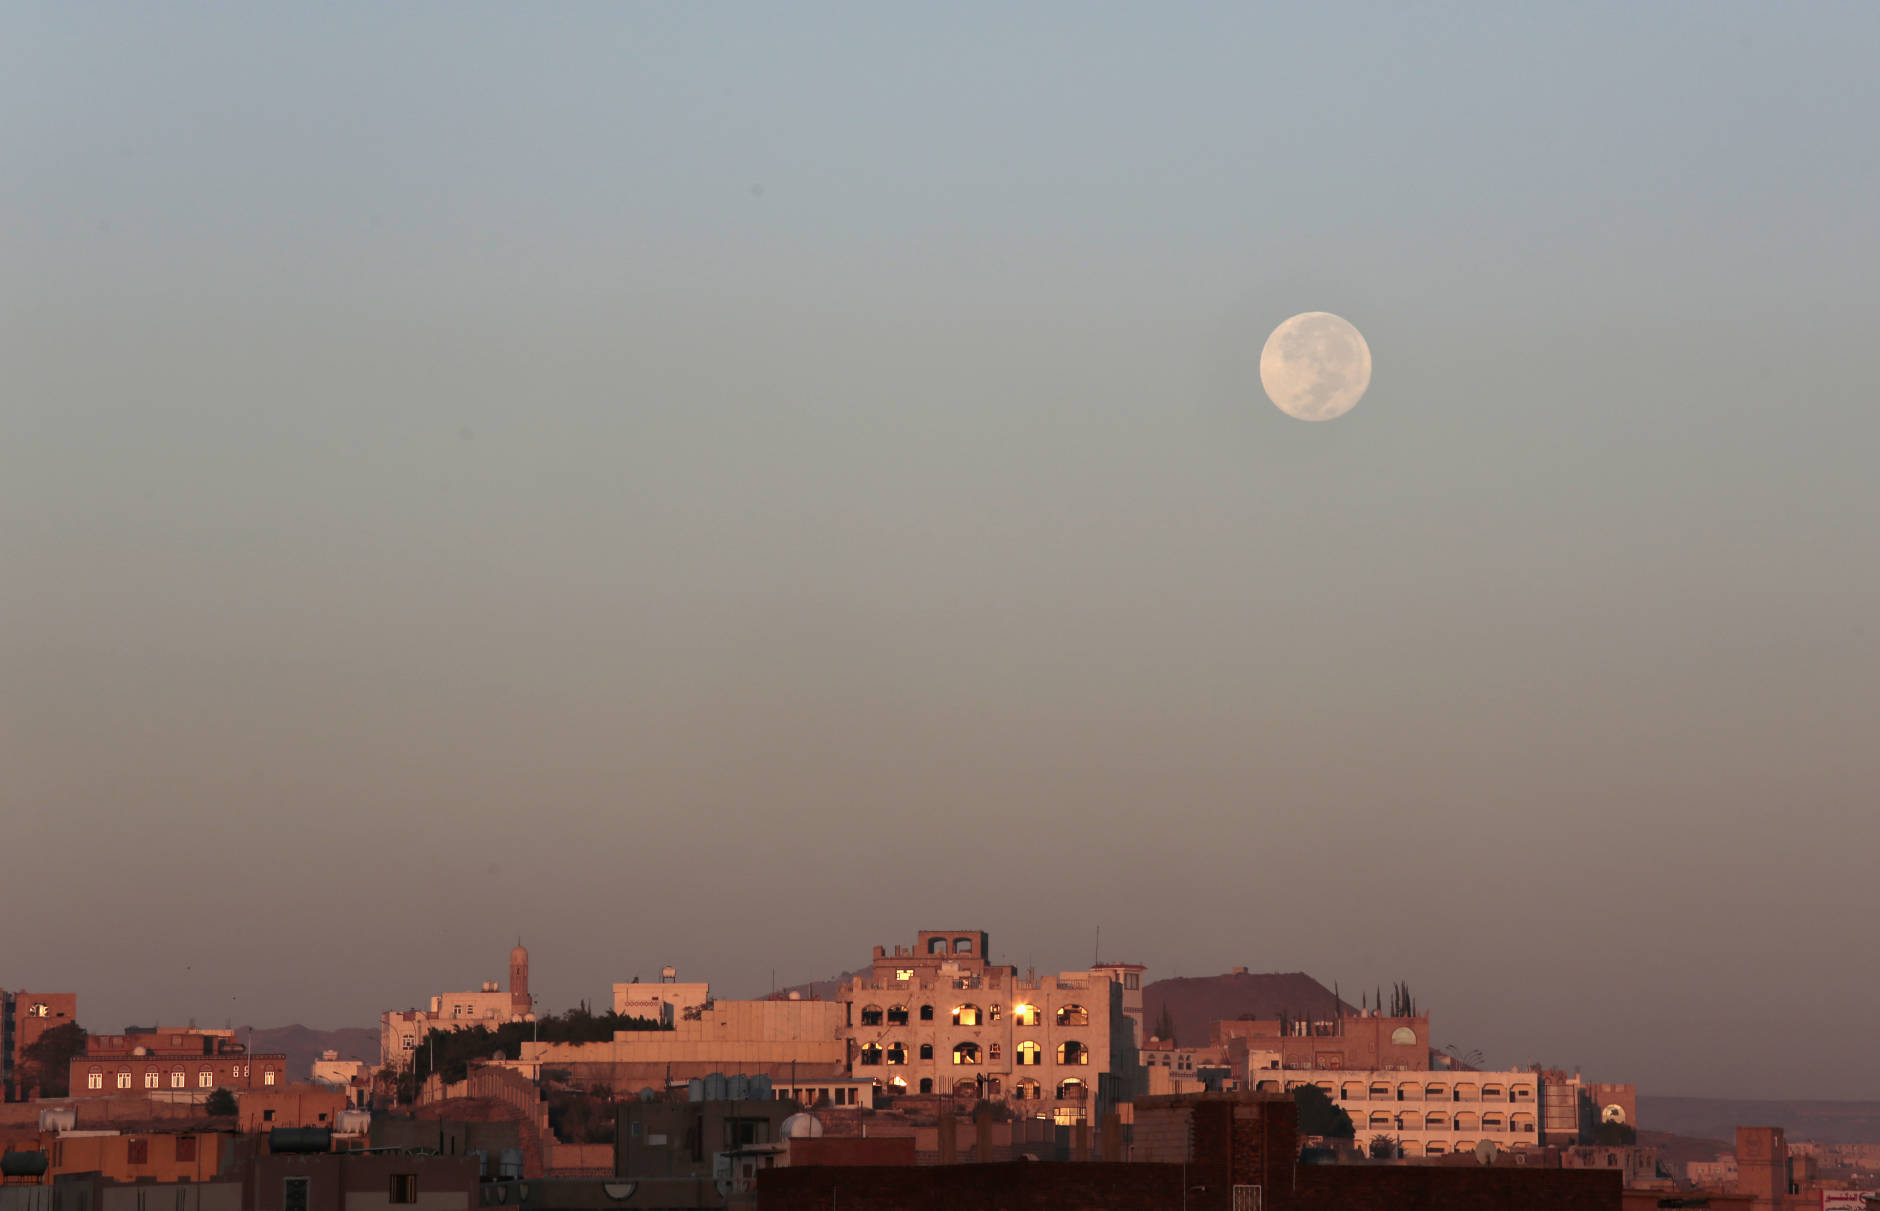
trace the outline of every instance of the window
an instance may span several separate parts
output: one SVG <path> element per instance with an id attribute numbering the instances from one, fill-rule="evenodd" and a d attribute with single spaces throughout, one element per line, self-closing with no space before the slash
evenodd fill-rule
<path id="1" fill-rule="evenodd" d="M 953 947 L 954 954 L 971 954 L 973 951 L 973 946 L 972 939 L 963 937 L 955 939 Z"/>
<path id="2" fill-rule="evenodd" d="M 995 1040 L 988 1045 L 988 1059 L 992 1062 L 998 1062 L 1001 1058 L 1001 1044 Z"/>
<path id="3" fill-rule="evenodd" d="M 415 1174 L 393 1174 L 390 1180 L 389 1202 L 396 1204 L 415 1204 L 417 1200 L 417 1178 Z"/>
<path id="4" fill-rule="evenodd" d="M 894 1005 L 887 1010 L 887 1022 L 892 1025 L 906 1025 L 909 1021 L 909 1011 L 905 1005 Z"/>
<path id="5" fill-rule="evenodd" d="M 1042 1060 L 1042 1047 L 1035 1042 L 1027 1040 L 1018 1044 L 1015 1050 L 1017 1064 L 1021 1066 L 1031 1066 L 1040 1064 Z"/>
<path id="6" fill-rule="evenodd" d="M 1397 1027 L 1390 1036 L 1390 1043 L 1399 1046 L 1413 1045 L 1418 1041 L 1414 1030 L 1408 1027 Z"/>
<path id="7" fill-rule="evenodd" d="M 928 945 L 929 955 L 945 955 L 948 950 L 948 944 L 946 938 L 930 938 Z"/>
<path id="8" fill-rule="evenodd" d="M 190 1135 L 177 1135 L 174 1140 L 174 1146 L 175 1160 L 180 1163 L 194 1163 L 197 1158 L 197 1137 Z"/>
<path id="9" fill-rule="evenodd" d="M 1126 990 L 1140 990 L 1140 973 L 1134 972 L 1129 972 L 1124 974 L 1124 986 Z"/>
<path id="10" fill-rule="evenodd" d="M 922 1021 L 934 1021 L 934 1010 L 932 1005 L 928 1004 L 920 1006 L 919 1013 L 919 1019 Z"/>
<path id="11" fill-rule="evenodd" d="M 174 1089 L 181 1089 L 185 1087 L 185 1074 L 181 1069 L 171 1070 L 170 1077 L 170 1087 Z"/>
<path id="12" fill-rule="evenodd" d="M 205 1069 L 198 1072 L 198 1087 L 203 1088 L 212 1088 L 214 1083 L 214 1075 L 212 1070 Z"/>
<path id="13" fill-rule="evenodd" d="M 861 1009 L 860 1022 L 861 1026 L 879 1026 L 883 1024 L 883 1012 L 880 1006 L 870 1004 Z"/>
<path id="14" fill-rule="evenodd" d="M 104 1085 L 102 1069 L 94 1067 L 90 1069 L 87 1075 L 87 1089 L 102 1089 Z"/>
<path id="15" fill-rule="evenodd" d="M 1087 1065 L 1089 1061 L 1089 1050 L 1082 1042 L 1071 1040 L 1060 1044 L 1057 1050 L 1057 1062 L 1061 1065 Z"/>
<path id="16" fill-rule="evenodd" d="M 121 1071 L 116 1074 L 116 1087 L 119 1089 L 130 1089 L 132 1086 L 132 1075 L 127 1071 Z"/>
<path id="17" fill-rule="evenodd" d="M 980 1050 L 978 1044 L 970 1041 L 965 1041 L 956 1045 L 953 1049 L 953 1064 L 962 1065 L 966 1064 L 975 1065 L 980 1063 Z"/>
<path id="18" fill-rule="evenodd" d="M 1040 1024 L 1040 1014 L 1038 1008 L 1029 1004 L 1021 1003 L 1013 1006 L 1014 1019 L 1017 1026 L 1034 1027 Z"/>
<path id="19" fill-rule="evenodd" d="M 139 1166 L 148 1164 L 148 1140 L 139 1138 L 130 1140 L 127 1147 L 127 1161 L 130 1165 Z"/>
<path id="20" fill-rule="evenodd" d="M 144 1079 L 143 1084 L 145 1089 L 157 1089 L 160 1085 L 160 1074 L 154 1071 L 147 1071 L 144 1075 Z"/>
<path id="21" fill-rule="evenodd" d="M 955 1098 L 976 1098 L 980 1090 L 979 1081 L 974 1078 L 964 1078 L 955 1082 L 952 1092 Z"/>
<path id="22" fill-rule="evenodd" d="M 924 1043 L 920 1045 L 919 1054 L 920 1059 L 926 1061 L 931 1061 L 934 1057 L 934 1051 L 932 1043 Z"/>
<path id="23" fill-rule="evenodd" d="M 914 971 L 911 969 L 897 969 L 896 974 L 896 980 L 902 982 L 907 982 L 914 979 Z"/>
<path id="24" fill-rule="evenodd" d="M 263 1109 L 263 1122 L 273 1122 L 276 1111 L 273 1108 Z"/>
<path id="25" fill-rule="evenodd" d="M 1055 1092 L 1058 1100 L 1083 1101 L 1087 1091 L 1084 1082 L 1076 1078 L 1069 1078 L 1060 1084 Z"/>
<path id="26" fill-rule="evenodd" d="M 1087 1010 L 1081 1006 L 1073 1004 L 1060 1007 L 1055 1014 L 1058 1026 L 1084 1026 L 1089 1024 L 1089 1016 Z"/>
<path id="27" fill-rule="evenodd" d="M 276 1082 L 276 1071 L 272 1069 L 266 1069 L 263 1075 L 263 1084 L 266 1086 L 273 1086 Z"/>
<path id="28" fill-rule="evenodd" d="M 889 1085 L 898 1091 L 904 1092 L 907 1088 L 907 1082 L 904 1077 L 897 1076 L 890 1079 Z"/>
<path id="29" fill-rule="evenodd" d="M 968 1027 L 979 1026 L 981 1019 L 981 1012 L 978 1006 L 969 1003 L 955 1007 L 952 1014 L 953 1024 L 957 1026 Z"/>
<path id="30" fill-rule="evenodd" d="M 879 1045 L 871 1043 L 861 1047 L 857 1063 L 864 1066 L 879 1066 L 883 1060 L 883 1050 Z"/>
<path id="31" fill-rule="evenodd" d="M 922 1094 L 932 1094 L 934 1083 L 931 1078 L 922 1078 L 919 1083 L 919 1092 Z"/>
<path id="32" fill-rule="evenodd" d="M 988 1017 L 989 1022 L 996 1023 L 1000 1021 L 1002 1012 L 1000 1004 L 995 1003 L 989 1006 Z"/>
<path id="33" fill-rule="evenodd" d="M 903 1043 L 897 1041 L 889 1044 L 885 1053 L 886 1063 L 890 1065 L 906 1065 L 908 1056 L 906 1048 Z"/>
<path id="34" fill-rule="evenodd" d="M 1028 1079 L 1020 1079 L 1013 1087 L 1013 1100 L 1039 1100 L 1041 1096 L 1041 1086 L 1036 1080 Z"/>

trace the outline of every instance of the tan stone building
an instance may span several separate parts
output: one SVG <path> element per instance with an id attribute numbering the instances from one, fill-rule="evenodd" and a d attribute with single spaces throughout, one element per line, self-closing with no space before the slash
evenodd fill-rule
<path id="1" fill-rule="evenodd" d="M 883 1094 L 933 1095 L 1008 1103 L 1013 1110 L 1065 1124 L 1092 1121 L 1142 1089 L 1135 1023 L 1126 1011 L 1127 982 L 1134 976 L 1139 1012 L 1142 967 L 1123 963 L 1041 977 L 987 961 L 988 935 L 984 931 L 919 931 L 913 947 L 875 948 L 870 974 L 857 978 L 842 991 L 843 1027 L 854 1075 L 875 1078 Z"/>
<path id="2" fill-rule="evenodd" d="M 387 1011 L 381 1015 L 381 1066 L 401 1070 L 411 1066 L 414 1052 L 431 1030 L 450 1031 L 529 1020 L 533 1015 L 533 1000 L 529 992 L 528 951 L 519 943 L 510 953 L 509 985 L 506 990 L 496 981 L 486 981 L 478 990 L 440 994 L 430 998 L 428 1010 Z"/>

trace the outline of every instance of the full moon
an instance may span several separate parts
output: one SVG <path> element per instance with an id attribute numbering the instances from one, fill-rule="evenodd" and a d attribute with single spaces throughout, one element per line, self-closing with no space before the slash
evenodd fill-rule
<path id="1" fill-rule="evenodd" d="M 1260 379 L 1270 399 L 1282 412 L 1304 421 L 1326 421 L 1342 416 L 1360 400 L 1370 383 L 1372 363 L 1368 345 L 1357 328 L 1341 317 L 1323 311 L 1297 314 L 1279 325 L 1265 342 L 1260 361 Z"/>

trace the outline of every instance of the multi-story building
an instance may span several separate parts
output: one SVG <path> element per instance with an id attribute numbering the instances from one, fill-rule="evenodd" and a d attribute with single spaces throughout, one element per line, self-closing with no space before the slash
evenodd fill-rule
<path id="1" fill-rule="evenodd" d="M 1258 1075 L 1254 1089 L 1267 1092 L 1288 1092 L 1305 1083 L 1319 1086 L 1348 1114 L 1361 1144 L 1380 1134 L 1394 1139 L 1406 1157 L 1437 1156 L 1469 1151 L 1486 1138 L 1502 1148 L 1537 1147 L 1540 1143 L 1539 1105 L 1541 1076 L 1531 1070 L 1501 1072 L 1469 1071 L 1346 1070 L 1314 1073 L 1291 1071 Z"/>
<path id="2" fill-rule="evenodd" d="M 30 1092 L 21 1086 L 22 1068 L 27 1050 L 49 1030 L 76 1022 L 76 995 L 71 993 L 0 992 L 0 1099 L 9 1101 L 24 1098 Z"/>
<path id="3" fill-rule="evenodd" d="M 510 953 L 509 984 L 505 991 L 497 981 L 485 981 L 478 990 L 431 996 L 427 1010 L 387 1011 L 381 1015 L 381 1066 L 401 1070 L 412 1066 L 414 1051 L 432 1030 L 451 1031 L 529 1020 L 533 1017 L 533 1000 L 529 992 L 528 951 L 519 943 Z"/>
<path id="4" fill-rule="evenodd" d="M 708 982 L 681 983 L 677 981 L 677 969 L 669 965 L 662 968 L 659 983 L 643 983 L 636 981 L 613 984 L 613 1010 L 616 1015 L 646 1018 L 669 1027 L 688 1013 L 700 1010 L 713 1001 Z"/>
<path id="5" fill-rule="evenodd" d="M 875 948 L 869 975 L 858 977 L 839 994 L 846 1010 L 842 1036 L 848 1042 L 854 1075 L 875 1078 L 884 1094 L 924 1094 L 1011 1103 L 1012 1108 L 1067 1124 L 1093 1120 L 1140 1090 L 1135 1022 L 1125 1012 L 1126 994 L 1139 990 L 1142 967 L 1123 963 L 1041 977 L 987 961 L 988 934 L 981 931 L 920 931 L 913 947 Z M 1126 987 L 1132 975 L 1138 990 Z"/>
<path id="6" fill-rule="evenodd" d="M 85 1052 L 70 1061 L 70 1095 L 76 1098 L 130 1096 L 172 1101 L 202 1102 L 217 1088 L 239 1091 L 286 1085 L 286 1057 L 280 1053 L 252 1054 L 237 1041 L 233 1030 L 201 1030 L 193 1028 L 160 1028 L 154 1031 L 88 1037 Z"/>

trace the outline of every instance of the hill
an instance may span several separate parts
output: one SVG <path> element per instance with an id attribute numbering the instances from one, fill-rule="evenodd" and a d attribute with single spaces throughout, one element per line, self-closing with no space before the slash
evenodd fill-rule
<path id="1" fill-rule="evenodd" d="M 1248 1017 L 1273 1020 L 1283 1013 L 1296 1017 L 1333 1016 L 1341 1003 L 1331 990 L 1306 973 L 1254 973 L 1238 970 L 1231 973 L 1206 977 L 1171 978 L 1152 982 L 1144 988 L 1144 1027 L 1152 1032 L 1165 1007 L 1174 1025 L 1176 1041 L 1185 1046 L 1202 1046 L 1210 1041 L 1213 1022 Z M 1344 1012 L 1355 1017 L 1359 1010 L 1342 1002 Z"/>
<path id="2" fill-rule="evenodd" d="M 1731 1141 L 1723 1150 L 1734 1148 L 1735 1128 L 1741 1125 L 1782 1127 L 1791 1140 L 1807 1139 L 1833 1143 L 1880 1143 L 1880 1101 L 1847 1101 L 1756 1100 L 1639 1095 L 1639 1121 L 1653 1129 L 1684 1135 Z"/>
<path id="3" fill-rule="evenodd" d="M 285 1055 L 287 1078 L 291 1083 L 309 1080 L 312 1064 L 326 1050 L 336 1050 L 340 1058 L 362 1060 L 371 1068 L 379 1063 L 380 1035 L 376 1029 L 350 1028 L 322 1031 L 297 1024 L 275 1028 L 240 1027 L 236 1036 L 256 1053 L 278 1052 Z"/>

